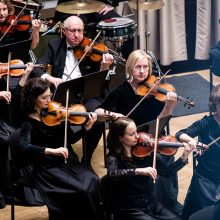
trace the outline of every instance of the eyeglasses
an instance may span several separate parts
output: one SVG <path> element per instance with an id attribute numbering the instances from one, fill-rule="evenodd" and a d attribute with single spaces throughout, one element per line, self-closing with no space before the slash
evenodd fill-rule
<path id="1" fill-rule="evenodd" d="M 53 94 L 52 93 L 49 95 L 41 97 L 41 99 L 46 100 L 48 100 L 52 98 Z"/>
<path id="2" fill-rule="evenodd" d="M 66 28 L 64 29 L 73 34 L 76 34 L 77 31 L 80 35 L 81 33 L 82 35 L 84 28 L 78 29 L 72 29 Z"/>
<path id="3" fill-rule="evenodd" d="M 145 65 L 144 66 L 138 65 L 133 67 L 135 68 L 134 69 L 138 71 L 141 71 L 143 68 L 143 71 L 147 71 L 149 68 L 149 66 Z"/>

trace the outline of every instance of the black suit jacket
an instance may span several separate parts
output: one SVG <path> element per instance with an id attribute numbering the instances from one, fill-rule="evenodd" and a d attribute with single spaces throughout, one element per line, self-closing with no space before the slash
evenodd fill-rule
<path id="1" fill-rule="evenodd" d="M 57 39 L 53 40 L 48 43 L 48 48 L 43 57 L 38 60 L 37 63 L 50 64 L 52 67 L 51 74 L 52 76 L 62 78 L 62 77 L 64 70 L 67 52 L 67 49 L 66 38 L 60 38 L 62 39 Z M 99 71 L 100 67 L 100 62 L 96 62 L 92 61 L 89 57 L 85 57 L 83 61 L 80 63 L 79 67 L 82 74 L 82 75 L 86 75 L 95 72 Z M 43 70 L 39 68 L 36 68 L 32 71 L 31 76 L 34 77 L 39 77 L 43 74 L 44 74 Z"/>

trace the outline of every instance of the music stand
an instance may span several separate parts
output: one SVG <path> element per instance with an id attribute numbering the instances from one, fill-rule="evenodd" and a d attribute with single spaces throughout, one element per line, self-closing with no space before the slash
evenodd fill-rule
<path id="1" fill-rule="evenodd" d="M 100 96 L 104 87 L 106 77 L 108 73 L 108 69 L 104 71 L 97 72 L 87 75 L 74 79 L 61 83 L 57 88 L 53 97 L 53 101 L 59 102 L 60 103 L 64 106 L 65 106 L 66 100 L 66 92 L 68 88 L 69 90 L 69 103 L 73 104 L 80 103 L 85 99 L 89 99 Z M 82 139 L 83 151 L 84 158 L 85 160 L 84 162 L 87 166 L 86 159 L 86 144 L 85 137 L 84 135 Z"/>
<path id="2" fill-rule="evenodd" d="M 153 137 L 155 137 L 156 131 L 156 121 L 158 120 L 155 120 L 148 122 L 138 126 L 137 129 L 140 132 L 146 132 L 153 135 Z M 158 132 L 158 138 L 161 134 L 162 135 L 164 129 L 168 123 L 172 116 L 173 115 L 167 115 L 169 116 L 162 117 L 160 118 Z"/>
<path id="3" fill-rule="evenodd" d="M 8 62 L 8 56 L 9 52 L 12 52 L 12 56 L 11 59 L 19 59 L 23 61 L 24 63 L 28 62 L 29 58 L 29 51 L 31 44 L 32 40 L 28 39 L 29 40 L 20 41 L 15 43 L 0 45 L 0 62 Z"/>
<path id="4" fill-rule="evenodd" d="M 65 106 L 66 100 L 66 92 L 68 88 L 69 90 L 69 103 L 74 104 L 81 102 L 84 99 L 89 99 L 100 96 L 102 92 L 104 87 L 105 81 L 108 71 L 109 70 L 105 70 L 103 71 L 97 72 L 90 74 L 74 79 L 61 83 L 57 88 L 53 97 L 53 101 L 54 101 L 58 102 Z"/>

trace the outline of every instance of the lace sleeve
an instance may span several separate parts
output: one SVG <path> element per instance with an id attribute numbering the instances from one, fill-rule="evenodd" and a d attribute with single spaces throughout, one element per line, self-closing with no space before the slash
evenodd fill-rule
<path id="1" fill-rule="evenodd" d="M 116 160 L 118 159 L 112 156 L 109 156 L 107 159 L 107 175 L 112 176 L 134 176 L 135 174 L 135 169 L 124 169 L 120 168 L 120 164 L 118 160 Z"/>

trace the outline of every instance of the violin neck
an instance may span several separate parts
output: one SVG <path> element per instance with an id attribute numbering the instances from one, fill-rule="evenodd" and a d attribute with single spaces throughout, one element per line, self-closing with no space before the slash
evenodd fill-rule
<path id="1" fill-rule="evenodd" d="M 159 93 L 166 95 L 167 95 L 168 91 L 166 89 L 159 87 L 157 87 L 158 94 Z"/>
<path id="2" fill-rule="evenodd" d="M 19 64 L 21 65 L 17 64 L 19 65 L 10 65 L 10 68 L 11 70 L 16 69 L 26 69 L 27 66 L 25 65 Z M 42 64 L 35 64 L 34 67 L 42 67 Z"/>
<path id="3" fill-rule="evenodd" d="M 158 147 L 163 147 L 161 148 L 165 147 L 176 148 L 182 147 L 185 145 L 183 143 L 171 142 L 159 141 L 158 143 Z"/>
<path id="4" fill-rule="evenodd" d="M 82 112 L 70 111 L 69 114 L 71 116 L 79 116 L 88 117 L 89 116 L 89 112 Z"/>
<path id="5" fill-rule="evenodd" d="M 32 21 L 30 20 L 20 20 L 16 21 L 16 24 L 19 25 L 28 25 L 26 24 L 31 25 L 32 23 Z"/>

